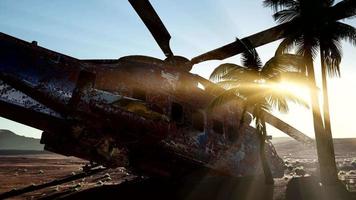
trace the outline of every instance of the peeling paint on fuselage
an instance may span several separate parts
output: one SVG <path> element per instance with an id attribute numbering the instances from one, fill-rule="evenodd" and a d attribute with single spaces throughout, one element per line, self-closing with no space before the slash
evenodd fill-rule
<path id="1" fill-rule="evenodd" d="M 216 87 L 205 79 L 177 69 L 158 59 L 140 56 L 126 57 L 108 62 L 94 61 L 82 61 L 40 48 L 34 47 L 27 43 L 3 39 L 6 48 L 0 47 L 0 78 L 40 104 L 56 112 L 68 122 L 67 133 L 55 132 L 43 134 L 43 140 L 46 145 L 47 149 L 67 155 L 72 155 L 91 160 L 111 166 L 124 165 L 133 168 L 137 168 L 141 166 L 130 163 L 130 152 L 134 150 L 142 154 L 151 156 L 149 147 L 158 146 L 172 153 L 168 159 L 173 160 L 182 157 L 190 161 L 197 161 L 202 166 L 234 176 L 248 176 L 262 173 L 259 161 L 259 142 L 255 129 L 249 126 L 251 120 L 249 116 L 245 116 L 244 124 L 238 126 L 241 116 L 241 102 L 232 102 L 216 108 L 211 113 L 205 110 L 216 94 L 211 88 Z M 266 145 L 266 150 L 272 169 L 276 174 L 280 174 L 282 162 L 270 145 Z M 156 156 L 150 158 L 155 159 L 144 172 L 178 170 L 179 166 L 164 169 L 161 165 L 169 161 Z M 194 122 L 193 115 L 197 113 L 203 113 L 203 122 Z M 203 124 L 203 131 L 199 130 L 199 124 Z M 199 83 L 204 86 L 204 90 L 199 87 Z M 16 99 L 21 97 L 12 96 Z"/>

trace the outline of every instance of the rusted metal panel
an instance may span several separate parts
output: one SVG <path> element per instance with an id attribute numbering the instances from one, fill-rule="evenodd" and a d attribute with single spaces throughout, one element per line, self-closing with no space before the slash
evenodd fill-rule
<path id="1" fill-rule="evenodd" d="M 144 168 L 143 173 L 174 174 L 180 167 L 185 169 L 189 165 L 196 165 L 233 176 L 247 176 L 262 173 L 259 161 L 259 142 L 255 129 L 249 126 L 251 119 L 247 115 L 245 121 L 240 127 L 241 109 L 235 102 L 218 107 L 209 113 L 206 108 L 214 97 L 212 86 L 202 79 L 198 77 L 157 59 L 142 56 L 128 57 L 117 60 L 103 61 L 82 61 L 56 53 L 0 34 L 0 78 L 8 84 L 22 92 L 48 110 L 52 110 L 65 120 L 66 124 L 65 129 L 52 130 L 44 132 L 42 140 L 46 149 L 66 155 L 72 155 L 104 164 L 108 166 L 125 166 L 134 169 Z M 278 175 L 283 164 L 271 146 L 267 145 L 266 150 L 275 175 Z M 202 130 L 198 130 L 193 123 L 193 116 L 197 113 L 202 113 Z M 167 163 L 175 163 L 177 160 L 185 160 L 174 167 L 167 167 Z M 16 118 L 21 122 L 21 117 Z"/>

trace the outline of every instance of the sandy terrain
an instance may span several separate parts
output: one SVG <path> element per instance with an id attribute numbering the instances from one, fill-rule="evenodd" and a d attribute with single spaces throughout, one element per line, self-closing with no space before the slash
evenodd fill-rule
<path id="1" fill-rule="evenodd" d="M 82 172 L 82 168 L 87 162 L 77 158 L 61 156 L 56 154 L 40 154 L 38 155 L 13 155 L 9 156 L 3 155 L 0 156 L 0 193 L 32 185 L 33 184 L 37 185 L 57 179 L 77 174 Z M 51 187 L 34 192 L 25 194 L 11 199 L 35 199 L 48 196 L 57 193 L 67 192 L 77 190 L 82 190 L 103 185 L 118 184 L 123 181 L 125 177 L 129 177 L 123 169 L 118 169 L 116 170 L 110 170 L 85 178 L 63 184 L 57 187 Z"/>
<path id="2" fill-rule="evenodd" d="M 9 152 L 11 155 L 7 155 L 3 151 L 0 155 L 0 193 L 20 188 L 34 184 L 38 185 L 56 179 L 65 177 L 82 172 L 82 168 L 87 162 L 80 159 L 52 154 L 29 154 L 15 155 L 20 152 Z M 285 200 L 286 186 L 289 180 L 293 177 L 304 175 L 316 174 L 317 164 L 315 149 L 304 146 L 287 140 L 274 141 L 276 149 L 280 156 L 285 160 L 286 166 L 285 177 L 280 179 L 276 179 L 273 195 L 273 200 Z M 59 186 L 55 186 L 25 194 L 12 199 L 35 199 L 49 197 L 53 195 L 76 191 L 81 191 L 91 188 L 97 188 L 101 186 L 109 186 L 116 185 L 124 181 L 133 179 L 133 177 L 127 174 L 124 169 L 118 169 L 114 170 L 108 170 L 92 176 L 63 184 Z M 340 171 L 340 178 L 347 186 L 350 191 L 356 191 L 356 140 L 344 142 L 339 141 L 335 143 L 336 155 L 338 167 Z"/>

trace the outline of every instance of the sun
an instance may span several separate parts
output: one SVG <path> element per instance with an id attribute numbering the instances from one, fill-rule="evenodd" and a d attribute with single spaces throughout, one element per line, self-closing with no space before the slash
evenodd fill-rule
<path id="1" fill-rule="evenodd" d="M 284 80 L 277 84 L 276 83 L 277 90 L 282 91 L 280 92 L 286 91 L 284 92 L 292 93 L 296 96 L 302 99 L 307 102 L 309 101 L 309 89 L 304 85 L 291 82 L 287 80 Z"/>

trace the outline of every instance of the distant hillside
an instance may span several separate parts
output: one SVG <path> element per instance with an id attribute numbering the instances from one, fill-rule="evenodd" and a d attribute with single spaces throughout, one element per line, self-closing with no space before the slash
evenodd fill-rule
<path id="1" fill-rule="evenodd" d="M 312 147 L 308 147 L 295 140 L 291 138 L 281 137 L 282 138 L 277 137 L 272 139 L 272 142 L 276 149 L 278 154 L 281 156 L 287 156 L 291 154 L 292 155 L 298 157 L 303 157 L 316 156 L 316 150 L 314 146 Z M 334 139 L 334 143 L 335 153 L 336 156 L 344 156 L 348 154 L 355 154 L 356 152 L 356 138 L 337 138 L 339 139 Z"/>
<path id="2" fill-rule="evenodd" d="M 39 139 L 31 138 L 26 137 L 17 135 L 14 133 L 8 130 L 0 130 L 0 150 L 23 150 L 28 151 L 26 150 L 37 151 L 42 151 L 44 147 L 44 145 L 40 144 L 40 140 Z"/>

